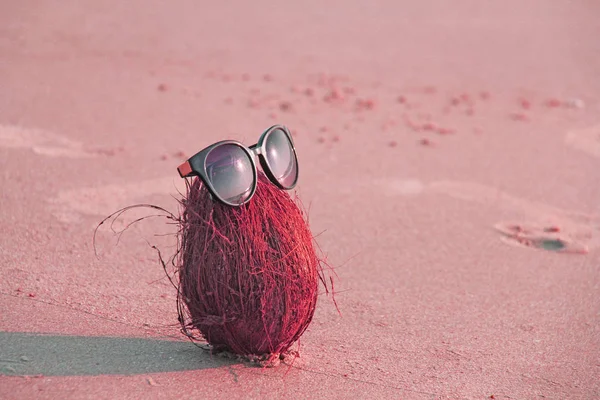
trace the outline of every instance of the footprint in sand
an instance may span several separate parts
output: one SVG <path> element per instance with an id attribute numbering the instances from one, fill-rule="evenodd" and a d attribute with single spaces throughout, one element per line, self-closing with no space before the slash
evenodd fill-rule
<path id="1" fill-rule="evenodd" d="M 151 195 L 175 195 L 186 192 L 185 180 L 169 177 L 146 180 L 120 185 L 115 184 L 93 187 L 82 188 L 60 191 L 56 197 L 49 200 L 51 210 L 54 216 L 61 221 L 67 223 L 77 222 L 81 220 L 82 215 L 105 217 L 125 207 L 142 203 Z M 119 226 L 123 225 L 136 219 L 149 214 L 148 209 L 134 209 L 127 213 L 120 221 Z M 94 223 L 95 227 L 100 220 Z"/>
<path id="2" fill-rule="evenodd" d="M 561 228 L 555 225 L 551 225 L 544 227 L 532 224 L 526 224 L 507 222 L 502 222 L 495 225 L 495 229 L 503 235 L 501 239 L 509 244 L 535 248 L 565 253 L 578 254 L 587 254 L 590 250 L 583 242 L 563 232 Z"/>
<path id="3" fill-rule="evenodd" d="M 455 198 L 487 204 L 494 204 L 523 215 L 528 220 L 521 222 L 499 222 L 493 228 L 501 234 L 502 240 L 510 244 L 564 253 L 581 254 L 586 254 L 593 248 L 600 247 L 600 217 L 564 210 L 542 203 L 522 199 L 492 187 L 466 182 L 439 181 L 429 185 L 428 190 L 445 194 Z"/>
<path id="4" fill-rule="evenodd" d="M 542 203 L 522 199 L 492 187 L 468 182 L 446 181 L 438 181 L 427 184 L 414 179 L 403 180 L 381 180 L 376 182 L 388 195 L 395 196 L 415 195 L 421 193 L 440 193 L 455 198 L 471 202 L 476 202 L 487 205 L 493 205 L 510 210 L 523 216 L 523 221 L 519 222 L 506 221 L 497 223 L 494 228 L 501 236 L 501 240 L 509 244 L 563 253 L 580 254 L 585 254 L 594 248 L 600 247 L 600 217 L 561 209 Z"/>
<path id="5" fill-rule="evenodd" d="M 124 207 L 139 203 L 149 196 L 156 194 L 185 193 L 185 182 L 181 180 L 176 180 L 171 177 L 162 179 L 148 180 L 122 185 L 110 185 L 61 191 L 55 198 L 49 200 L 51 211 L 60 221 L 68 223 L 80 221 L 82 215 L 88 215 L 107 216 Z M 100 155 L 109 156 L 115 155 L 123 149 L 95 148 L 87 148 L 81 143 L 44 130 L 23 128 L 19 126 L 5 125 L 0 125 L 0 147 L 11 148 L 26 148 L 37 154 L 53 157 L 82 158 L 96 157 Z M 125 223 L 141 215 L 141 210 L 129 213 L 121 222 Z"/>
<path id="6" fill-rule="evenodd" d="M 96 149 L 86 148 L 79 142 L 70 139 L 47 131 L 36 129 L 31 129 L 18 126 L 8 125 L 0 125 L 0 147 L 11 148 L 28 148 L 36 154 L 53 157 L 80 158 L 86 158 L 95 157 L 99 155 L 112 155 L 123 149 L 108 149 L 98 148 Z"/>
<path id="7" fill-rule="evenodd" d="M 572 147 L 596 157 L 600 157 L 600 124 L 594 126 L 582 129 L 570 131 L 565 137 L 565 142 Z"/>

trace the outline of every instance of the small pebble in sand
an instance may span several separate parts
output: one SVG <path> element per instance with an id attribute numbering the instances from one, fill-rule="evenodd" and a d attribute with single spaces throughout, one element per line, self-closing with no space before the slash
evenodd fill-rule
<path id="1" fill-rule="evenodd" d="M 184 152 L 180 150 L 176 152 L 172 155 L 177 158 L 184 159 L 186 158 L 185 152 Z"/>
<path id="2" fill-rule="evenodd" d="M 451 134 L 455 133 L 456 131 L 453 129 L 452 128 L 438 127 L 436 131 L 437 133 L 442 135 Z"/>
<path id="3" fill-rule="evenodd" d="M 510 113 L 510 117 L 514 120 L 519 121 L 529 121 L 529 117 L 526 114 L 522 113 L 516 112 L 511 114 Z"/>
<path id="4" fill-rule="evenodd" d="M 163 83 L 162 83 L 157 86 L 157 90 L 161 92 L 165 92 L 167 89 L 167 85 Z"/>
<path id="5" fill-rule="evenodd" d="M 340 141 L 340 137 L 338 135 L 334 135 L 332 138 L 332 141 L 337 143 L 338 142 Z"/>
<path id="6" fill-rule="evenodd" d="M 151 386 L 158 386 L 158 385 L 154 380 L 153 378 L 149 377 L 147 378 L 146 379 L 147 383 Z"/>
<path id="7" fill-rule="evenodd" d="M 485 91 L 481 91 L 479 95 L 482 100 L 488 100 L 491 96 L 489 92 Z"/>
<path id="8" fill-rule="evenodd" d="M 388 142 L 388 146 L 392 148 L 393 148 L 397 147 L 398 143 L 397 142 L 392 140 L 393 141 Z"/>
<path id="9" fill-rule="evenodd" d="M 273 76 L 269 74 L 265 74 L 264 76 L 263 74 L 263 79 L 265 82 L 269 82 L 273 81 Z"/>
<path id="10" fill-rule="evenodd" d="M 428 138 L 424 138 L 420 140 L 419 143 L 424 146 L 433 146 L 433 142 L 429 139 Z"/>
<path id="11" fill-rule="evenodd" d="M 287 101 L 282 101 L 279 105 L 279 109 L 282 111 L 287 112 L 292 110 L 292 103 Z"/>
<path id="12" fill-rule="evenodd" d="M 519 102 L 522 108 L 525 109 L 530 109 L 531 107 L 531 102 L 529 100 L 521 98 Z"/>
<path id="13" fill-rule="evenodd" d="M 117 148 L 102 148 L 90 149 L 90 152 L 101 155 L 107 156 L 109 157 L 114 156 L 119 152 L 123 151 L 123 147 L 119 147 Z"/>
<path id="14" fill-rule="evenodd" d="M 560 228 L 558 226 L 554 225 L 544 228 L 544 230 L 545 232 L 554 233 L 560 232 Z"/>
<path id="15" fill-rule="evenodd" d="M 397 102 L 403 104 L 405 104 L 407 101 L 406 97 L 401 95 L 397 97 Z"/>
<path id="16" fill-rule="evenodd" d="M 28 297 L 32 298 L 36 297 L 36 294 L 34 293 L 30 293 L 29 292 Z"/>
<path id="17" fill-rule="evenodd" d="M 305 95 L 309 96 L 309 97 L 314 95 L 314 89 L 310 88 L 306 88 L 304 91 Z"/>
<path id="18" fill-rule="evenodd" d="M 339 90 L 334 88 L 335 89 L 331 89 L 324 97 L 323 100 L 326 102 L 331 102 L 340 100 L 344 100 L 344 96 Z"/>
<path id="19" fill-rule="evenodd" d="M 426 131 L 432 131 L 437 129 L 437 127 L 434 123 L 430 122 L 426 122 L 422 124 L 422 129 Z"/>
<path id="20" fill-rule="evenodd" d="M 508 229 L 515 233 L 521 233 L 525 232 L 525 229 L 520 225 L 512 225 L 508 227 Z"/>
<path id="21" fill-rule="evenodd" d="M 324 137 L 320 137 L 317 139 L 318 143 L 325 143 L 325 141 L 326 141 Z"/>
<path id="22" fill-rule="evenodd" d="M 375 108 L 375 101 L 372 99 L 358 99 L 357 102 L 357 106 L 359 109 L 363 109 L 370 110 Z"/>
<path id="23" fill-rule="evenodd" d="M 546 106 L 552 108 L 556 108 L 561 106 L 562 102 L 559 100 L 555 98 L 551 98 L 546 101 Z"/>

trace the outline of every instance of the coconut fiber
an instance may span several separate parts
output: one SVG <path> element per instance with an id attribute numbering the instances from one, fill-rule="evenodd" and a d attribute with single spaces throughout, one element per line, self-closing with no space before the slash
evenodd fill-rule
<path id="1" fill-rule="evenodd" d="M 184 334 L 197 339 L 196 331 L 216 350 L 222 350 L 244 356 L 261 356 L 272 357 L 285 353 L 307 328 L 314 314 L 320 280 L 324 284 L 321 262 L 315 251 L 312 235 L 302 211 L 288 193 L 272 184 L 263 174 L 259 173 L 256 193 L 248 203 L 239 207 L 227 206 L 213 200 L 200 179 L 188 181 L 187 194 L 181 202 L 182 208 L 179 237 L 180 249 L 178 262 L 179 274 L 179 312 Z"/>

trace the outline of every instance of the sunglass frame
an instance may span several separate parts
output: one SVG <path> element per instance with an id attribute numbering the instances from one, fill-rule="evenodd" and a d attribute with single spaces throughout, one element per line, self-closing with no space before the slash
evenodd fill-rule
<path id="1" fill-rule="evenodd" d="M 253 196 L 256 190 L 257 184 L 257 168 L 255 156 L 258 156 L 262 169 L 269 180 L 279 188 L 283 190 L 290 190 L 294 188 L 298 182 L 299 172 L 299 165 L 296 151 L 292 136 L 287 127 L 278 124 L 272 126 L 264 131 L 255 145 L 247 147 L 240 142 L 235 140 L 225 140 L 217 142 L 205 148 L 194 155 L 178 167 L 179 175 L 183 178 L 198 176 L 206 186 L 212 196 L 225 205 L 234 206 L 241 206 L 247 203 Z M 253 167 L 253 180 L 251 192 L 247 199 L 242 203 L 239 204 L 230 202 L 220 196 L 217 192 L 208 178 L 206 170 L 206 160 L 211 151 L 226 144 L 231 144 L 240 147 L 247 155 Z M 278 129 L 283 131 L 290 143 L 296 166 L 296 175 L 293 183 L 289 186 L 285 186 L 279 182 L 273 173 L 266 155 L 266 145 L 268 137 Z"/>

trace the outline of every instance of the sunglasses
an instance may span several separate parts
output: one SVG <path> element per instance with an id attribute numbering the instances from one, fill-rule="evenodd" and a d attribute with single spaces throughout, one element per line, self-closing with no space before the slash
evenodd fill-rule
<path id="1" fill-rule="evenodd" d="M 298 178 L 298 163 L 295 149 L 290 132 L 284 125 L 274 125 L 266 130 L 260 137 L 258 143 L 248 148 L 238 141 L 230 140 L 220 141 L 200 151 L 178 167 L 178 172 L 182 178 L 197 176 L 202 180 L 213 197 L 224 204 L 232 206 L 240 206 L 248 202 L 255 193 L 257 185 L 257 168 L 254 157 L 258 156 L 260 163 L 265 174 L 271 182 L 281 189 L 288 190 L 295 188 Z"/>

